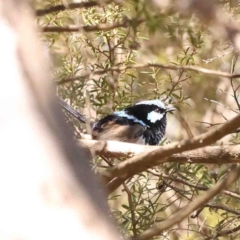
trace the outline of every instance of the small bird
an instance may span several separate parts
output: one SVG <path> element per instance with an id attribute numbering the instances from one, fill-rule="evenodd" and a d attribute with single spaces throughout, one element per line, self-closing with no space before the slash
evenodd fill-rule
<path id="1" fill-rule="evenodd" d="M 158 145 L 160 141 L 163 137 L 165 133 L 167 123 L 166 114 L 177 109 L 170 107 L 166 107 L 162 101 L 158 100 L 149 100 L 137 103 L 122 110 L 109 115 L 94 123 L 92 129 L 92 138 L 100 140 L 113 140 L 146 145 Z"/>

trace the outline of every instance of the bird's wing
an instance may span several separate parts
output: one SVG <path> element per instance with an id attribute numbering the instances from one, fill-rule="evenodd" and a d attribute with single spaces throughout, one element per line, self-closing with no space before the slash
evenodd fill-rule
<path id="1" fill-rule="evenodd" d="M 143 133 L 146 131 L 146 126 L 142 126 L 141 124 L 135 123 L 137 124 L 126 125 L 122 125 L 118 124 L 117 125 L 115 121 L 109 121 L 103 124 L 102 124 L 100 128 L 92 131 L 92 135 L 93 139 L 104 140 L 112 140 L 126 142 L 144 144 L 144 142 L 142 138 Z"/>

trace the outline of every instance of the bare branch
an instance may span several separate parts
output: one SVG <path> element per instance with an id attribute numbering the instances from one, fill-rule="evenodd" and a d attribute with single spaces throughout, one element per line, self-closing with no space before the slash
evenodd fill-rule
<path id="1" fill-rule="evenodd" d="M 84 8 L 88 8 L 96 6 L 99 6 L 99 2 L 97 1 L 90 1 L 92 2 L 88 2 L 70 3 L 65 5 L 61 5 L 51 6 L 45 9 L 37 9 L 36 11 L 36 15 L 39 17 L 47 14 L 54 13 L 66 10 L 79 9 Z"/>
<path id="2" fill-rule="evenodd" d="M 140 24 L 145 20 L 141 19 L 132 19 L 130 20 L 126 18 L 125 18 L 121 21 L 110 24 L 102 24 L 90 26 L 79 26 L 77 25 L 61 27 L 57 26 L 46 26 L 42 27 L 42 31 L 45 32 L 74 32 L 83 31 L 87 32 L 100 31 L 108 31 L 117 28 L 121 28 L 119 27 L 125 28 L 129 27 L 132 23 L 139 25 Z"/>
<path id="3" fill-rule="evenodd" d="M 220 106 L 230 110 L 238 114 L 239 112 L 235 110 L 230 107 L 223 104 L 215 100 L 204 98 L 204 100 L 215 103 L 215 104 L 220 105 Z"/>
<path id="4" fill-rule="evenodd" d="M 223 210 L 227 212 L 232 213 L 232 214 L 240 216 L 240 211 L 235 210 L 223 205 L 214 203 L 208 203 L 204 205 L 204 207 L 208 207 L 214 209 L 218 209 Z"/>
<path id="5" fill-rule="evenodd" d="M 240 230 L 240 226 L 237 226 L 237 227 L 227 230 L 220 231 L 215 234 L 214 237 L 216 238 L 222 236 L 226 236 L 233 233 L 238 231 Z M 209 240 L 213 239 L 212 236 L 207 238 L 204 240 Z"/>
<path id="6" fill-rule="evenodd" d="M 186 181 L 180 178 L 174 176 L 164 175 L 163 174 L 163 178 L 167 178 L 166 179 L 180 183 L 181 183 L 188 186 L 199 190 L 206 191 L 210 189 L 210 188 L 197 184 L 190 183 L 189 181 Z M 233 197 L 240 200 L 240 195 L 234 192 L 227 190 L 223 190 L 222 193 L 228 196 Z"/>
<path id="7" fill-rule="evenodd" d="M 129 65 L 121 67 L 115 67 L 103 69 L 98 69 L 88 74 L 87 74 L 80 76 L 75 76 L 70 78 L 66 78 L 61 80 L 56 83 L 61 84 L 66 83 L 77 80 L 89 78 L 90 76 L 97 75 L 102 75 L 112 71 L 122 72 L 132 68 L 136 69 L 140 69 L 150 67 L 160 68 L 164 69 L 175 70 L 187 70 L 214 76 L 229 78 L 231 79 L 240 77 L 240 74 L 233 74 L 226 72 L 218 71 L 204 68 L 197 66 L 192 66 L 174 65 L 157 63 L 154 64 L 150 63 L 148 64 L 143 64 Z"/>
<path id="8" fill-rule="evenodd" d="M 166 162 L 192 163 L 204 163 L 217 164 L 232 163 L 236 163 L 240 162 L 240 143 L 235 145 L 207 146 L 207 147 L 196 149 L 198 150 L 187 151 L 183 153 L 178 154 L 174 154 L 163 160 Z M 160 150 L 164 147 L 156 146 L 148 146 L 129 143 L 113 141 L 106 141 L 108 142 L 93 140 L 87 140 L 82 139 L 79 142 L 93 151 L 95 155 L 104 156 L 109 158 L 130 157 L 135 156 L 147 152 L 151 152 L 156 150 Z"/>
<path id="9" fill-rule="evenodd" d="M 166 161 L 167 157 L 169 157 L 173 154 L 180 153 L 184 151 L 187 151 L 206 146 L 213 143 L 218 140 L 222 138 L 222 137 L 240 127 L 240 115 L 237 115 L 236 117 L 213 130 L 209 131 L 205 133 L 190 139 L 184 140 L 176 143 L 172 143 L 154 150 L 152 151 L 148 151 L 137 156 L 135 156 L 130 159 L 123 162 L 112 168 L 108 169 L 105 173 L 105 177 L 107 181 L 111 180 L 115 178 L 115 182 L 118 176 L 123 176 L 122 180 L 130 177 L 149 168 L 160 164 Z M 111 184 L 115 184 L 113 180 Z M 110 187 L 112 186 L 108 186 L 113 190 L 115 190 Z"/>
<path id="10" fill-rule="evenodd" d="M 180 222 L 184 219 L 195 210 L 202 206 L 218 194 L 224 189 L 228 188 L 233 182 L 237 180 L 240 175 L 240 166 L 236 165 L 234 165 L 227 175 L 220 180 L 217 184 L 206 192 L 178 211 L 174 214 L 168 219 L 162 222 L 158 225 L 152 227 L 139 235 L 134 239 L 139 240 L 147 240 L 162 233 L 163 231 L 168 229 Z"/>
<path id="11" fill-rule="evenodd" d="M 152 146 L 148 146 L 135 144 L 123 142 L 113 141 L 106 141 L 91 140 L 81 139 L 83 140 L 79 140 L 79 142 L 87 147 L 97 155 L 102 155 L 109 158 L 128 157 L 132 157 L 132 156 L 140 154 L 150 150 L 154 150 L 159 148 L 160 147 Z M 87 138 L 86 134 L 83 138 Z"/>

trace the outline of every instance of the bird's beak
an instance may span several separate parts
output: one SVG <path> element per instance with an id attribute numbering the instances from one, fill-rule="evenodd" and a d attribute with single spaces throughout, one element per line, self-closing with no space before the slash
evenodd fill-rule
<path id="1" fill-rule="evenodd" d="M 171 113 L 176 110 L 177 110 L 177 109 L 173 107 L 170 107 L 166 109 L 166 112 L 170 112 Z"/>

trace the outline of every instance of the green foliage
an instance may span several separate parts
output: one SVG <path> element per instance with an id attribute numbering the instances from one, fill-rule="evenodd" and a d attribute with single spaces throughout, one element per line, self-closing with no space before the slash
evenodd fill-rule
<path id="1" fill-rule="evenodd" d="M 216 39 L 209 33 L 209 29 L 195 15 L 187 16 L 182 14 L 171 4 L 160 12 L 153 7 L 148 1 L 141 0 L 127 0 L 121 5 L 109 4 L 99 7 L 61 11 L 44 16 L 38 19 L 39 25 L 64 26 L 74 24 L 87 26 L 108 25 L 119 22 L 132 20 L 128 26 L 90 32 L 81 31 L 70 33 L 45 33 L 42 37 L 53 54 L 54 60 L 57 66 L 54 70 L 54 79 L 58 82 L 64 79 L 69 82 L 57 85 L 57 94 L 67 101 L 75 108 L 89 117 L 95 119 L 123 108 L 142 99 L 153 99 L 160 98 L 164 101 L 175 105 L 179 111 L 174 117 L 170 116 L 168 132 L 161 144 L 168 144 L 169 142 L 192 136 L 207 130 L 206 127 L 214 127 L 216 123 L 222 123 L 235 114 L 239 112 L 238 103 L 238 80 L 233 82 L 234 88 L 228 80 L 193 72 L 180 70 L 176 71 L 153 67 L 137 68 L 125 68 L 130 65 L 153 63 L 163 63 L 181 66 L 192 65 L 226 71 L 230 69 L 234 70 L 239 68 L 238 58 L 233 51 L 232 45 L 227 41 Z M 120 230 L 126 237 L 138 234 L 155 224 L 159 224 L 177 210 L 202 193 L 202 188 L 210 188 L 226 171 L 227 166 L 219 166 L 215 165 L 210 168 L 203 164 L 192 164 L 166 163 L 152 170 L 135 176 L 126 183 L 128 190 L 124 188 L 116 192 L 110 197 L 109 202 L 113 214 L 119 222 Z M 212 200 L 211 204 L 194 218 L 190 218 L 180 226 L 163 233 L 158 239 L 217 239 L 217 233 L 227 229 L 232 229 L 237 223 L 239 212 L 239 200 L 223 194 Z M 238 20 L 239 7 L 231 8 L 228 1 L 215 1 L 228 12 L 232 14 L 234 21 Z M 63 3 L 60 1 L 46 0 L 37 2 L 35 6 L 43 8 Z M 67 116 L 67 120 L 72 122 L 78 134 L 84 131 L 78 122 Z M 235 134 L 223 143 L 233 142 L 239 143 L 239 134 Z M 106 167 L 105 162 L 100 158 L 95 160 L 96 168 Z M 238 192 L 240 187 L 238 182 L 231 190 Z M 105 70 L 110 68 L 119 68 L 119 71 Z M 103 74 L 93 74 L 97 70 L 102 70 Z M 231 237 L 237 239 L 237 234 L 233 233 Z M 73 76 L 78 80 L 70 81 Z"/>

